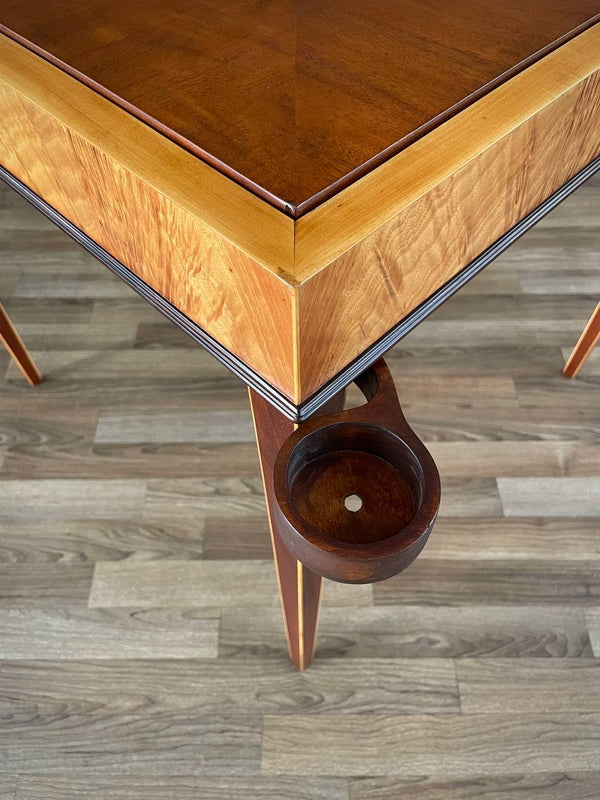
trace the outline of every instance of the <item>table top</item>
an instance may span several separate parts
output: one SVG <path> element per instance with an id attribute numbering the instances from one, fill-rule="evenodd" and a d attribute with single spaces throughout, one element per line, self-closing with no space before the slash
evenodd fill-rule
<path id="1" fill-rule="evenodd" d="M 293 420 L 306 418 L 384 353 L 600 167 L 600 27 L 597 0 L 551 0 L 540 13 L 538 0 L 388 3 L 326 2 L 294 8 L 275 0 L 257 5 L 176 0 L 164 7 L 157 1 L 118 3 L 114 0 L 6 0 L 0 14 L 0 176 Z"/>
<path id="2" fill-rule="evenodd" d="M 591 24 L 599 15 L 598 0 L 440 0 L 401 2 L 394 0 L 327 0 L 298 3 L 281 0 L 266 2 L 198 0 L 86 0 L 4 0 L 0 17 L 0 30 L 51 60 L 290 216 L 302 215 Z"/>

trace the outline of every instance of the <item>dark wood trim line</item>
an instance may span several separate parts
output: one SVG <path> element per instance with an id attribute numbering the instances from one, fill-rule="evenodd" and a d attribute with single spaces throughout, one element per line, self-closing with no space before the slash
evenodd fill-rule
<path id="1" fill-rule="evenodd" d="M 185 332 L 189 336 L 292 421 L 299 422 L 311 416 L 429 316 L 436 309 L 489 264 L 590 177 L 600 169 L 600 155 L 584 168 L 445 284 L 303 403 L 298 406 L 174 306 L 162 296 L 4 168 L 0 165 L 0 178 L 129 285 L 133 289 Z"/>
<path id="2" fill-rule="evenodd" d="M 0 165 L 0 178 L 43 214 L 59 228 L 70 236 L 165 316 L 222 363 L 238 377 L 291 420 L 297 421 L 298 414 L 296 405 L 279 390 L 274 387 L 255 371 L 184 314 L 159 293 L 103 248 L 84 232 L 66 218 L 7 170 Z"/>
<path id="3" fill-rule="evenodd" d="M 298 413 L 299 420 L 305 420 L 343 388 L 347 386 L 409 333 L 457 291 L 480 272 L 547 214 L 557 206 L 596 172 L 600 170 L 600 154 L 536 208 L 510 229 L 408 315 L 399 322 L 333 378 L 299 406 Z"/>
<path id="4" fill-rule="evenodd" d="M 292 218 L 298 218 L 314 209 L 391 158 L 398 153 L 505 82 L 512 78 L 600 21 L 600 12 L 496 77 L 404 137 L 393 143 L 343 176 L 296 205 L 279 197 L 233 168 L 196 144 L 83 73 L 0 22 L 0 32 L 98 93 L 185 149 L 263 200 Z"/>

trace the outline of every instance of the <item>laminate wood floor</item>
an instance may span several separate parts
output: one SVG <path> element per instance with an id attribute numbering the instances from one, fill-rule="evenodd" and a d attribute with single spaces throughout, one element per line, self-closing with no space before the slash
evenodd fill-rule
<path id="1" fill-rule="evenodd" d="M 374 587 L 326 584 L 316 663 L 304 674 L 296 673 L 287 658 L 247 395 L 242 384 L 7 188 L 0 188 L 0 296 L 46 378 L 38 388 L 29 389 L 4 351 L 0 357 L 0 797 L 12 800 L 212 800 L 310 800 L 580 800 L 600 797 L 600 347 L 573 382 L 561 377 L 561 369 L 600 295 L 600 179 L 595 177 L 392 351 L 389 359 L 408 420 L 430 446 L 443 478 L 443 501 L 438 524 L 424 553 L 406 573 Z"/>

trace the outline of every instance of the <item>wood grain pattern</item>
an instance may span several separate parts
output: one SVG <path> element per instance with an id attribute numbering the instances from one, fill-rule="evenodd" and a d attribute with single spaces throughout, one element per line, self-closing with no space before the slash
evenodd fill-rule
<path id="1" fill-rule="evenodd" d="M 418 305 L 600 152 L 597 130 L 600 126 L 600 72 L 596 72 L 568 91 L 433 186 L 419 197 L 316 274 L 307 276 L 298 289 L 299 345 L 299 380 L 303 399 L 309 396 L 360 353 Z M 302 220 L 298 221 L 298 239 L 301 243 Z M 411 147 L 401 155 L 407 159 L 411 154 Z M 375 172 L 364 180 L 375 180 Z M 358 191 L 359 184 L 346 191 Z"/>
<path id="2" fill-rule="evenodd" d="M 496 800 L 595 800 L 600 790 L 600 773 L 596 771 L 588 772 L 554 771 L 531 774 L 478 775 L 471 778 L 389 778 L 372 778 L 352 780 L 350 787 L 350 800 L 393 800 L 408 794 L 415 800 L 480 800 L 487 797 Z"/>
<path id="3" fill-rule="evenodd" d="M 94 442 L 101 444 L 127 443 L 142 442 L 150 443 L 170 442 L 181 442 L 209 444 L 221 444 L 252 441 L 254 439 L 251 419 L 240 412 L 238 425 L 231 425 L 231 414 L 229 410 L 213 410 L 174 415 L 166 413 L 161 417 L 132 413 L 105 413 L 98 421 Z"/>
<path id="4" fill-rule="evenodd" d="M 530 660 L 526 659 L 500 660 L 489 659 L 481 660 L 471 659 L 456 664 L 457 677 L 463 713 L 501 713 L 508 704 L 524 713 L 535 712 L 542 706 L 545 712 L 587 711 L 600 705 L 600 665 L 596 659 L 580 660 Z"/>
<path id="5" fill-rule="evenodd" d="M 600 545 L 597 534 L 598 518 L 545 518 L 540 516 L 512 518 L 500 517 L 473 518 L 469 516 L 455 519 L 441 518 L 436 524 L 436 534 L 422 554 L 420 559 L 493 560 L 499 562 L 528 560 L 547 560 L 549 553 L 560 552 L 562 561 L 600 562 Z"/>
<path id="6" fill-rule="evenodd" d="M 567 381 L 561 376 L 557 375 L 546 379 L 543 383 L 547 385 L 545 390 L 554 392 L 556 403 L 565 408 L 569 404 L 574 412 L 585 412 L 591 409 L 585 398 L 580 397 L 573 392 L 573 384 Z M 540 386 L 535 386 L 528 379 L 518 379 L 516 383 L 521 399 L 522 407 L 536 407 L 541 411 L 544 407 L 549 405 L 547 395 L 543 395 Z M 600 385 L 597 374 L 583 377 L 591 386 Z M 581 455 L 586 456 L 584 450 Z"/>
<path id="7" fill-rule="evenodd" d="M 267 515 L 255 517 L 248 517 L 244 519 L 220 517 L 208 517 L 206 521 L 206 528 L 204 537 L 203 558 L 208 559 L 246 558 L 262 560 L 269 558 L 272 554 L 272 547 L 269 535 L 269 525 Z"/>
<path id="8" fill-rule="evenodd" d="M 462 1 L 449 6 L 442 0 L 422 2 L 365 4 L 357 0 L 335 0 L 298 6 L 277 0 L 258 6 L 243 0 L 234 0 L 225 7 L 215 1 L 198 4 L 175 0 L 166 11 L 159 0 L 124 5 L 115 0 L 90 0 L 83 14 L 74 0 L 9 0 L 3 4 L 2 30 L 10 30 L 36 49 L 179 143 L 280 207 L 301 211 L 377 164 L 543 54 L 599 14 L 595 0 L 550 1 L 541 16 L 534 0 L 478 0 L 474 6 Z"/>
<path id="9" fill-rule="evenodd" d="M 246 479 L 239 479 L 231 476 L 224 481 L 208 476 L 204 478 L 174 478 L 164 477 L 148 481 L 143 513 L 144 518 L 148 521 L 167 520 L 191 522 L 195 518 L 212 515 L 219 511 L 228 515 L 245 517 L 250 514 L 263 514 L 265 507 L 261 481 L 257 475 Z"/>
<path id="10" fill-rule="evenodd" d="M 2 775 L 0 778 L 0 789 L 5 795 L 5 796 L 11 800 L 15 800 L 16 794 L 17 780 L 16 776 L 12 775 Z"/>
<path id="11" fill-rule="evenodd" d="M 249 389 L 249 400 L 252 413 L 266 505 L 273 557 L 290 659 L 298 670 L 303 671 L 309 666 L 314 656 L 322 591 L 322 577 L 309 569 L 289 551 L 285 543 L 281 526 L 277 520 L 273 470 L 277 454 L 296 426 L 253 391 Z M 343 406 L 343 393 L 339 404 Z"/>
<path id="12" fill-rule="evenodd" d="M 17 93 L 89 144 L 97 148 L 101 154 L 120 165 L 252 257 L 280 273 L 288 268 L 287 253 L 291 244 L 293 225 L 290 220 L 181 148 L 68 75 L 5 36 L 0 34 L 1 80 Z"/>
<path id="13" fill-rule="evenodd" d="M 0 708 L 4 714 L 29 712 L 77 714 L 95 709 L 107 713 L 152 714 L 168 711 L 212 714 L 224 712 L 281 714 L 338 712 L 343 713 L 361 713 L 368 709 L 383 713 L 458 713 L 459 703 L 454 664 L 449 660 L 412 660 L 344 659 L 335 664 L 322 663 L 303 674 L 291 669 L 282 670 L 280 661 L 266 658 L 231 661 L 226 670 L 217 658 L 174 658 L 164 661 L 153 654 L 150 658 L 104 659 L 69 661 L 63 664 L 41 661 L 25 663 L 21 660 L 3 661 L 0 682 Z M 376 670 L 379 675 L 379 685 L 369 680 L 369 670 Z M 23 684 L 23 691 L 16 697 L 11 694 L 11 687 Z"/>
<path id="14" fill-rule="evenodd" d="M 32 726 L 28 712 L 13 716 L 0 729 L 0 744 L 3 754 L 3 769 L 9 773 L 37 775 L 64 775 L 115 774 L 116 767 L 124 773 L 164 776 L 185 774 L 232 775 L 257 774 L 260 766 L 262 721 L 260 714 L 204 714 L 200 712 L 175 711 L 159 713 L 149 718 L 143 714 L 104 714 L 100 711 L 66 716 L 52 713 L 36 716 L 36 723 Z"/>
<path id="15" fill-rule="evenodd" d="M 512 478 L 499 478 L 498 486 L 505 516 L 530 516 L 533 510 L 541 516 L 568 516 L 576 510 L 579 515 L 595 517 L 600 513 L 600 481 L 595 477 L 561 478 L 541 478 L 531 477 L 519 482 Z"/>
<path id="16" fill-rule="evenodd" d="M 237 776 L 185 775 L 157 776 L 147 777 L 143 774 L 114 776 L 105 774 L 93 776 L 89 774 L 78 776 L 41 776 L 22 775 L 18 776 L 19 795 L 9 800 L 91 800 L 110 792 L 117 800 L 164 800 L 166 793 L 174 792 L 179 800 L 196 800 L 201 797 L 205 800 L 247 800 L 249 795 L 259 797 L 263 800 L 281 800 L 288 797 L 297 800 L 348 800 L 347 781 L 343 778 L 304 778 L 300 786 L 295 778 L 252 775 Z M 6 782 L 8 792 L 16 783 L 10 776 Z M 0 787 L 4 786 L 0 777 Z"/>
<path id="17" fill-rule="evenodd" d="M 374 586 L 374 603 L 385 605 L 399 603 L 442 605 L 454 604 L 461 605 L 466 597 L 484 604 L 524 604 L 549 606 L 555 603 L 567 606 L 591 607 L 600 604 L 600 564 L 572 560 L 562 563 L 554 563 L 550 560 L 528 561 L 524 557 L 517 562 L 513 560 L 503 561 L 484 560 L 468 561 L 418 560 L 406 574 Z"/>
<path id="18" fill-rule="evenodd" d="M 188 525 L 144 523 L 119 519 L 98 521 L 82 520 L 69 521 L 61 520 L 53 522 L 43 520 L 18 523 L 13 522 L 0 524 L 0 562 L 6 564 L 21 563 L 94 563 L 99 560 L 144 559 L 162 558 L 179 560 L 199 558 L 203 552 L 204 526 L 199 523 Z"/>
<path id="19" fill-rule="evenodd" d="M 4 522 L 41 519 L 104 519 L 119 518 L 130 519 L 136 517 L 142 511 L 146 488 L 144 482 L 138 480 L 122 481 L 114 480 L 96 481 L 82 493 L 82 484 L 76 479 L 57 481 L 51 479 L 33 484 L 29 481 L 12 481 L 8 484 L 0 485 L 0 521 Z"/>
<path id="20" fill-rule="evenodd" d="M 491 727 L 486 715 L 435 716 L 337 715 L 280 717 L 267 716 L 265 722 L 262 768 L 266 774 L 328 774 L 332 760 L 350 776 L 398 771 L 407 774 L 425 774 L 442 777 L 459 771 L 462 775 L 489 774 L 522 771 L 534 772 L 572 769 L 587 770 L 600 768 L 600 715 L 593 713 L 553 714 L 497 714 Z"/>
<path id="21" fill-rule="evenodd" d="M 0 585 L 2 589 L 0 596 L 0 608 L 48 608 L 65 606 L 82 607 L 87 603 L 93 572 L 93 564 L 44 564 L 29 563 L 14 565 L 0 564 Z"/>
<path id="22" fill-rule="evenodd" d="M 242 199 L 233 205 L 224 186 L 211 184 L 213 171 L 116 107 L 4 37 L 0 37 L 0 106 L 3 122 L 0 138 L 0 158 L 2 165 L 199 325 L 290 397 L 294 399 L 292 290 L 279 276 L 286 268 L 286 252 L 293 252 L 292 221 L 246 193 L 258 209 L 254 215 Z M 244 241 L 246 225 L 258 231 L 257 237 L 273 242 L 274 253 L 258 252 L 263 246 Z M 227 207 L 225 222 L 219 209 L 212 215 L 210 205 Z M 144 153 L 152 164 L 141 163 Z M 257 305 L 263 309 L 260 315 L 253 311 Z M 271 270 L 264 262 L 278 264 Z"/>
<path id="23" fill-rule="evenodd" d="M 440 471 L 449 476 L 463 476 L 472 475 L 475 468 L 481 477 L 517 477 L 521 475 L 526 478 L 533 474 L 540 477 L 585 476 L 587 469 L 595 470 L 594 464 L 600 452 L 600 446 L 592 443 L 586 445 L 571 443 L 546 441 L 538 442 L 529 440 L 520 442 L 501 441 L 491 442 L 432 442 L 429 448 Z"/>
<path id="24" fill-rule="evenodd" d="M 309 213 L 294 221 L 236 185 L 231 196 L 224 178 L 190 154 L 51 65 L 4 37 L 0 41 L 3 56 L 1 104 L 8 123 L 0 135 L 5 166 L 294 402 L 300 404 L 598 154 L 597 128 L 600 124 L 600 26 L 596 25 L 555 50 Z M 51 164 L 69 164 L 59 182 Z M 120 213 L 106 212 L 105 196 Z"/>
<path id="25" fill-rule="evenodd" d="M 218 651 L 219 610 L 215 608 L 171 609 L 121 608 L 112 610 L 79 608 L 66 603 L 53 609 L 49 604 L 37 608 L 0 609 L 1 630 L 0 637 L 2 657 L 19 661 L 53 659 L 60 661 L 95 659 L 137 658 L 164 659 L 215 658 Z"/>
<path id="26" fill-rule="evenodd" d="M 351 658 L 371 658 L 375 651 L 384 658 L 475 658 L 591 658 L 593 654 L 582 608 L 545 605 L 518 606 L 518 601 L 513 604 L 483 606 L 472 603 L 452 607 L 398 604 L 383 606 L 332 606 L 325 597 L 320 617 L 316 664 L 328 659 Z M 220 634 L 220 659 L 231 659 L 267 656 L 284 662 L 288 656 L 279 610 L 262 608 L 259 615 L 251 608 L 224 609 Z M 600 647 L 600 624 L 596 618 L 589 617 L 597 646 L 596 653 Z M 325 595 L 332 584 L 325 583 Z"/>
<path id="27" fill-rule="evenodd" d="M 253 390 L 248 391 L 255 432 L 268 517 L 273 556 L 290 658 L 298 670 L 304 670 L 310 665 L 315 653 L 318 622 L 323 584 L 321 574 L 315 572 L 287 546 L 284 527 L 279 519 L 275 483 L 275 464 L 278 454 L 296 427 Z M 325 414 L 342 411 L 346 395 L 343 390 L 324 406 L 320 413 Z"/>
<path id="28" fill-rule="evenodd" d="M 561 100 L 568 102 L 568 96 L 584 88 L 600 69 L 598 46 L 600 42 L 600 25 L 595 25 L 490 93 L 424 137 L 296 222 L 296 280 L 305 280 L 323 265 L 328 264 L 448 179 L 490 149 L 494 150 L 542 112 L 554 106 L 554 113 L 540 119 L 555 125 L 561 116 Z M 594 115 L 597 111 L 597 94 L 592 90 L 581 101 L 573 134 L 585 134 L 587 123 L 588 148 L 598 144 L 594 134 Z M 543 142 L 535 144 L 544 153 Z M 560 170 L 560 166 L 551 162 L 554 169 Z M 593 107 L 588 109 L 586 99 Z"/>
<path id="29" fill-rule="evenodd" d="M 73 459 L 77 460 L 80 478 L 90 479 L 121 478 L 160 478 L 167 472 L 174 477 L 189 478 L 193 476 L 214 477 L 230 475 L 232 462 L 236 464 L 241 475 L 254 475 L 256 467 L 253 449 L 247 445 L 222 445 L 205 447 L 196 445 L 179 444 L 149 445 L 143 442 L 130 445 L 95 445 L 87 440 L 73 439 L 64 428 L 42 426 L 51 437 L 52 445 L 47 443 L 43 429 L 39 439 L 29 444 L 13 445 L 5 463 L 5 474 L 15 479 L 31 479 L 60 478 L 70 475 Z M 29 424 L 36 430 L 35 421 L 22 420 L 20 429 L 12 430 L 22 440 Z M 57 443 L 63 431 L 66 435 L 62 446 Z"/>
<path id="30" fill-rule="evenodd" d="M 170 606 L 207 605 L 239 606 L 245 603 L 278 607 L 278 597 L 276 581 L 271 561 L 239 561 L 234 571 L 229 561 L 194 561 L 106 562 L 97 562 L 89 602 L 90 607 L 143 606 L 152 597 L 155 601 L 160 597 L 160 605 Z M 357 586 L 350 589 L 328 582 L 328 594 L 329 602 L 336 605 L 369 605 L 372 601 L 372 586 Z"/>
<path id="31" fill-rule="evenodd" d="M 586 622 L 589 632 L 590 640 L 592 651 L 595 657 L 600 657 L 600 607 L 586 612 Z"/>
<path id="32" fill-rule="evenodd" d="M 563 379 L 559 376 L 548 377 L 542 384 L 546 384 L 546 390 L 554 392 L 557 403 L 564 405 L 570 404 L 574 411 L 581 411 L 585 413 L 590 407 L 584 398 L 580 397 L 572 391 L 573 384 Z M 519 378 L 515 383 L 520 396 L 520 402 L 525 407 L 536 407 L 541 410 L 549 404 L 547 396 L 544 396 L 541 387 L 535 387 L 529 379 Z M 597 375 L 592 374 L 583 378 L 591 388 L 600 383 Z M 586 451 L 584 448 L 580 454 L 582 462 L 585 465 Z"/>

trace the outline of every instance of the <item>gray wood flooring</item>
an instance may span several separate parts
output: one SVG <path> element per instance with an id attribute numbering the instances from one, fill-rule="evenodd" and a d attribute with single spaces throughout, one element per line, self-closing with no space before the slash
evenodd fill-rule
<path id="1" fill-rule="evenodd" d="M 600 295 L 600 178 L 588 183 L 393 350 L 389 357 L 407 417 L 429 446 L 441 470 L 444 496 L 439 520 L 424 554 L 404 574 L 374 587 L 326 584 L 316 663 L 302 675 L 288 664 L 246 388 L 7 188 L 0 186 L 0 296 L 46 377 L 37 389 L 28 388 L 4 351 L 0 353 L 0 798 L 8 800 L 248 800 L 484 800 L 590 800 L 600 798 L 600 347 L 573 382 L 561 377 L 561 368 Z"/>

